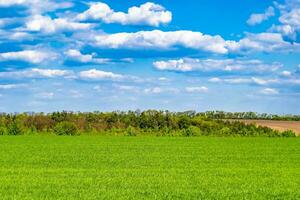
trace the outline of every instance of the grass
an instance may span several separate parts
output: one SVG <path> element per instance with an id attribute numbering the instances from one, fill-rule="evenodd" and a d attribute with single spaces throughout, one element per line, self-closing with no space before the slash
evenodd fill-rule
<path id="1" fill-rule="evenodd" d="M 39 136 L 29 136 L 11 137 L 5 136 L 0 138 L 0 199 L 138 199 L 300 199 L 300 139 L 296 138 L 211 138 L 207 137 L 193 138 L 141 137 L 96 137 L 91 136 L 69 137 Z"/>

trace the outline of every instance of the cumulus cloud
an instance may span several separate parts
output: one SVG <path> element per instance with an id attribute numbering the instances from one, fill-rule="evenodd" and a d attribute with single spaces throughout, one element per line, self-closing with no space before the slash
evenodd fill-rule
<path id="1" fill-rule="evenodd" d="M 29 50 L 25 50 L 23 51 L 0 53 L 0 61 L 23 61 L 36 64 L 41 63 L 48 60 L 52 60 L 56 58 L 56 54 L 53 53 L 48 51 Z"/>
<path id="2" fill-rule="evenodd" d="M 288 36 L 293 39 L 296 39 L 297 35 L 300 31 L 300 8 L 298 8 L 291 10 L 291 11 L 284 14 L 279 18 L 279 20 L 282 24 L 282 25 L 277 27 L 277 30 L 281 32 L 284 35 Z"/>
<path id="3" fill-rule="evenodd" d="M 228 59 L 219 60 L 213 59 L 201 59 L 184 58 L 177 60 L 157 61 L 153 63 L 154 67 L 159 70 L 176 71 L 180 72 L 201 71 L 207 72 L 212 71 L 221 71 L 232 72 L 236 71 L 243 72 L 254 72 L 258 73 L 275 71 L 283 65 L 277 63 L 267 64 L 259 60 L 250 60 Z"/>
<path id="4" fill-rule="evenodd" d="M 82 54 L 79 50 L 75 49 L 71 49 L 67 51 L 66 50 L 65 54 L 68 58 L 69 59 L 83 63 L 92 63 L 103 64 L 107 63 L 111 61 L 111 59 L 101 58 L 95 58 L 95 54 Z"/>
<path id="5" fill-rule="evenodd" d="M 258 14 L 252 14 L 248 20 L 247 19 L 247 24 L 251 26 L 255 26 L 254 25 L 260 24 L 264 21 L 268 20 L 270 17 L 275 16 L 275 11 L 273 7 L 270 7 L 266 9 L 264 13 Z"/>
<path id="6" fill-rule="evenodd" d="M 284 40 L 281 34 L 277 33 L 272 33 L 265 32 L 261 33 L 253 34 L 249 33 L 242 39 L 234 45 L 230 46 L 230 51 L 233 53 L 240 53 L 244 52 L 248 53 L 255 52 L 273 52 L 278 51 L 276 52 L 283 51 L 299 51 L 300 49 L 300 44 L 298 43 L 291 44 L 291 43 Z"/>
<path id="7" fill-rule="evenodd" d="M 0 7 L 1 7 L 22 6 L 28 8 L 31 13 L 39 13 L 57 10 L 58 9 L 64 9 L 69 8 L 73 6 L 73 3 L 64 1 L 65 2 L 60 2 L 49 0 L 0 0 Z"/>
<path id="8" fill-rule="evenodd" d="M 46 78 L 65 77 L 71 77 L 73 74 L 73 72 L 68 70 L 52 69 L 47 69 L 33 68 L 33 69 L 18 71 L 12 71 L 4 72 L 0 72 L 0 77 L 3 78 L 11 78 L 9 79 L 18 78 Z"/>
<path id="9" fill-rule="evenodd" d="M 161 24 L 166 24 L 172 21 L 172 13 L 160 5 L 154 3 L 148 2 L 138 7 L 135 6 L 128 9 L 128 13 L 120 12 L 116 12 L 112 9 L 105 3 L 100 2 L 98 3 L 91 3 L 89 9 L 83 13 L 79 14 L 76 19 L 83 21 L 86 20 L 100 20 L 107 24 L 114 23 L 118 23 L 124 25 L 143 25 L 154 26 L 158 27 Z"/>
<path id="10" fill-rule="evenodd" d="M 225 40 L 219 35 L 211 36 L 213 35 L 205 35 L 200 32 L 187 31 L 183 30 L 175 31 L 169 31 L 165 32 L 160 30 L 153 30 L 151 31 L 142 31 L 131 33 L 124 32 L 111 34 L 93 32 L 81 34 L 75 34 L 74 38 L 83 42 L 89 41 L 90 45 L 100 48 L 117 49 L 135 49 L 133 50 L 146 49 L 157 50 L 161 51 L 172 50 L 180 48 L 186 48 L 214 54 L 248 54 L 254 52 L 296 51 L 300 51 L 300 44 L 296 43 L 292 44 L 284 40 L 281 34 L 266 32 L 253 34 L 247 33 L 245 37 L 238 41 Z"/>
<path id="11" fill-rule="evenodd" d="M 59 32 L 63 32 L 83 30 L 87 30 L 91 28 L 92 26 L 91 24 L 85 23 L 74 22 L 69 20 L 70 19 L 60 18 L 52 19 L 51 17 L 47 16 L 37 15 L 36 15 L 29 17 L 25 25 L 25 30 L 28 31 L 36 32 L 40 32 L 48 34 Z"/>
<path id="12" fill-rule="evenodd" d="M 31 1 L 29 0 L 0 0 L 0 6 L 5 7 L 7 7 L 15 5 L 22 5 L 27 4 Z"/>
<path id="13" fill-rule="evenodd" d="M 284 24 L 290 24 L 288 25 L 299 27 L 300 25 L 300 18 L 299 20 L 300 14 L 300 8 L 298 8 L 291 10 L 291 11 L 284 14 L 279 18 L 280 22 Z"/>
<path id="14" fill-rule="evenodd" d="M 2 31 L 0 28 L 0 43 L 2 39 L 2 41 L 5 41 L 18 42 L 26 40 L 33 40 L 34 37 L 35 36 L 27 32 L 23 31 L 12 30 L 6 29 L 7 30 L 2 29 Z M 0 26 L 1 28 L 1 24 Z"/>
<path id="15" fill-rule="evenodd" d="M 266 88 L 261 90 L 260 89 L 260 93 L 266 95 L 275 95 L 279 94 L 279 91 L 276 89 L 270 88 Z"/>
<path id="16" fill-rule="evenodd" d="M 82 71 L 79 73 L 79 77 L 82 79 L 89 80 L 120 80 L 125 78 L 125 76 L 123 75 L 117 74 L 110 72 L 103 71 L 95 69 L 91 69 L 91 70 Z"/>
<path id="17" fill-rule="evenodd" d="M 208 92 L 209 89 L 207 87 L 203 86 L 199 87 L 186 87 L 185 90 L 190 93 L 199 93 Z"/>
<path id="18" fill-rule="evenodd" d="M 151 31 L 143 31 L 132 33 L 128 33 L 104 34 L 96 34 L 91 38 L 96 46 L 100 47 L 118 49 L 120 48 L 127 49 L 166 49 L 174 48 L 178 46 L 194 49 L 202 50 L 208 52 L 220 54 L 224 54 L 228 53 L 228 46 L 232 46 L 231 41 L 225 41 L 221 36 L 217 35 L 215 36 L 205 35 L 199 32 L 187 31 L 173 31 L 165 32 L 158 30 Z"/>
<path id="19" fill-rule="evenodd" d="M 281 33 L 283 36 L 287 37 L 292 40 L 296 41 L 297 39 L 297 35 L 299 34 L 300 30 L 300 1 L 296 0 L 286 0 L 284 4 L 276 4 L 279 9 L 281 13 L 281 15 L 279 18 L 280 25 L 273 25 L 270 30 L 270 31 L 277 32 Z"/>

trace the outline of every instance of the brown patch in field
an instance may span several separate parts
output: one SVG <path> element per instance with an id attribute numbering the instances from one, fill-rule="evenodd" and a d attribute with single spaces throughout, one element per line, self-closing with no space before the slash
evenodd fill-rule
<path id="1" fill-rule="evenodd" d="M 300 135 L 300 121 L 284 121 L 266 120 L 229 120 L 232 121 L 238 121 L 243 122 L 247 124 L 254 124 L 271 128 L 275 130 L 282 131 L 291 130 L 295 132 L 299 137 Z"/>

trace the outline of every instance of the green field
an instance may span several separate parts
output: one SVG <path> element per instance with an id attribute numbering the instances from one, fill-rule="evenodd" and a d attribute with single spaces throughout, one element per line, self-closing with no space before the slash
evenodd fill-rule
<path id="1" fill-rule="evenodd" d="M 207 137 L 183 138 L 155 137 L 110 137 L 90 136 L 68 137 L 42 136 L 27 136 L 13 137 L 5 136 L 0 138 L 0 199 L 138 199 L 300 199 L 300 139 L 296 138 L 211 138 Z"/>

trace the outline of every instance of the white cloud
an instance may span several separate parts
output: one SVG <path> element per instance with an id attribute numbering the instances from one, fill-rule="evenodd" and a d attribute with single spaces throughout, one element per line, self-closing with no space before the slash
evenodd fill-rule
<path id="1" fill-rule="evenodd" d="M 64 18 L 60 18 L 52 19 L 51 17 L 47 16 L 37 15 L 33 15 L 35 16 L 30 17 L 26 23 L 25 26 L 25 30 L 27 31 L 40 32 L 48 34 L 59 32 L 69 31 L 86 30 L 90 29 L 92 26 L 91 24 L 85 23 L 74 22 Z"/>
<path id="2" fill-rule="evenodd" d="M 144 4 L 139 7 L 132 7 L 128 9 L 128 13 L 120 12 L 116 12 L 112 9 L 105 3 L 100 2 L 98 3 L 91 3 L 89 9 L 83 13 L 78 15 L 78 20 L 100 20 L 106 23 L 119 23 L 123 25 L 145 25 L 154 26 L 158 27 L 161 24 L 166 24 L 172 21 L 172 13 L 160 5 L 154 3 L 148 2 Z"/>
<path id="3" fill-rule="evenodd" d="M 155 87 L 151 87 L 153 88 L 148 88 L 144 89 L 144 93 L 147 94 L 154 94 L 169 93 L 178 93 L 180 92 L 179 89 L 175 88 L 167 88 Z"/>
<path id="4" fill-rule="evenodd" d="M 294 40 L 295 40 L 297 35 L 295 30 L 292 26 L 288 25 L 273 25 L 269 30 L 272 32 L 277 32 Z"/>
<path id="5" fill-rule="evenodd" d="M 0 61 L 12 61 L 14 60 L 19 61 L 23 61 L 32 63 L 36 64 L 41 63 L 48 60 L 52 60 L 56 58 L 56 56 L 54 53 L 47 51 L 28 50 L 25 50 L 23 51 L 0 53 Z"/>
<path id="6" fill-rule="evenodd" d="M 291 11 L 284 14 L 279 18 L 279 20 L 282 24 L 286 24 L 291 26 L 294 27 L 300 28 L 300 8 L 295 8 L 297 9 L 292 9 Z"/>
<path id="7" fill-rule="evenodd" d="M 246 53 L 259 52 L 288 51 L 300 51 L 300 44 L 296 43 L 292 44 L 284 40 L 281 34 L 277 33 L 261 33 L 253 34 L 247 33 L 245 37 L 238 41 L 224 40 L 220 35 L 213 36 L 209 35 L 205 35 L 200 32 L 187 31 L 183 30 L 175 31 L 169 31 L 165 32 L 160 30 L 153 30 L 151 31 L 142 31 L 131 33 L 122 32 L 120 33 L 109 34 L 101 32 L 98 33 L 94 32 L 75 34 L 74 38 L 83 42 L 89 41 L 90 45 L 102 48 L 117 49 L 132 49 L 139 50 L 137 49 L 167 50 L 173 50 L 181 47 L 191 49 L 217 54 L 226 54 L 230 53 L 234 54 L 238 53 L 242 54 Z"/>
<path id="8" fill-rule="evenodd" d="M 209 82 L 215 83 L 219 83 L 236 84 L 247 84 L 264 85 L 277 84 L 281 82 L 280 80 L 276 79 L 266 79 L 255 77 L 248 77 L 244 78 L 244 77 L 227 78 L 223 79 L 216 77 L 209 79 Z"/>
<path id="9" fill-rule="evenodd" d="M 297 35 L 299 34 L 300 30 L 300 1 L 298 0 L 286 0 L 284 4 L 276 4 L 279 9 L 281 13 L 281 15 L 279 18 L 279 22 L 282 24 L 277 25 L 273 25 L 270 30 L 270 31 L 277 32 L 281 33 L 283 36 L 288 37 L 292 40 L 296 41 L 297 39 Z"/>
<path id="10" fill-rule="evenodd" d="M 21 18 L 16 18 L 13 17 L 9 18 L 0 18 L 0 26 L 1 28 L 11 24 L 13 24 L 21 20 L 19 19 Z"/>
<path id="11" fill-rule="evenodd" d="M 69 59 L 77 61 L 84 63 L 92 63 L 103 64 L 107 63 L 111 61 L 110 59 L 102 58 L 95 58 L 95 54 L 89 55 L 91 54 L 82 54 L 79 50 L 73 49 L 71 49 L 67 51 L 66 50 L 65 54 Z"/>
<path id="12" fill-rule="evenodd" d="M 292 76 L 292 72 L 288 71 L 284 70 L 286 71 L 282 71 L 280 74 L 285 77 L 289 77 Z"/>
<path id="13" fill-rule="evenodd" d="M 108 72 L 94 69 L 90 69 L 92 70 L 82 71 L 79 74 L 79 76 L 80 78 L 90 80 L 106 80 L 104 79 L 113 80 L 120 80 L 124 78 L 125 78 L 125 76 L 118 74 L 114 74 L 116 73 Z"/>
<path id="14" fill-rule="evenodd" d="M 1 7 L 22 6 L 27 7 L 31 13 L 39 13 L 57 10 L 58 9 L 64 9 L 69 8 L 73 6 L 73 3 L 64 1 L 65 2 L 58 2 L 50 0 L 0 0 L 0 7 Z"/>
<path id="15" fill-rule="evenodd" d="M 266 9 L 264 13 L 260 14 L 252 14 L 248 20 L 247 23 L 248 25 L 253 26 L 259 24 L 260 24 L 264 21 L 268 20 L 270 17 L 275 16 L 275 12 L 273 7 L 268 7 L 270 8 Z"/>
<path id="16" fill-rule="evenodd" d="M 261 94 L 268 95 L 275 95 L 279 94 L 279 91 L 275 89 L 271 88 L 264 88 L 266 89 L 262 89 L 260 92 Z"/>
<path id="17" fill-rule="evenodd" d="M 264 52 L 285 51 L 299 51 L 300 48 L 300 44 L 298 43 L 291 44 L 291 43 L 284 40 L 281 34 L 277 33 L 264 33 L 252 34 L 248 33 L 246 37 L 242 39 L 234 45 L 230 46 L 229 49 L 232 53 L 247 52 Z"/>
<path id="18" fill-rule="evenodd" d="M 24 84 L 2 84 L 1 86 L 0 84 L 0 89 L 6 90 L 13 89 L 22 88 L 28 86 Z"/>
<path id="19" fill-rule="evenodd" d="M 248 84 L 252 82 L 252 80 L 248 78 L 229 78 L 222 80 L 222 82 L 230 84 Z"/>
<path id="20" fill-rule="evenodd" d="M 207 81 L 214 83 L 219 83 L 223 81 L 223 80 L 217 77 L 214 77 L 210 79 Z"/>
<path id="21" fill-rule="evenodd" d="M 5 7 L 7 7 L 15 5 L 22 5 L 30 2 L 30 0 L 0 0 L 0 6 Z"/>
<path id="22" fill-rule="evenodd" d="M 283 66 L 278 63 L 266 64 L 259 60 L 249 60 L 227 59 L 222 60 L 208 59 L 203 59 L 205 60 L 198 59 L 184 58 L 178 60 L 158 61 L 153 63 L 154 67 L 159 70 L 164 70 L 184 72 L 195 71 L 223 71 L 232 72 L 236 71 L 255 72 L 259 73 L 264 72 L 276 71 L 279 68 Z"/>
<path id="23" fill-rule="evenodd" d="M 14 42 L 15 41 L 32 40 L 33 40 L 33 35 L 29 33 L 23 31 L 11 30 L 5 29 L 7 30 L 2 29 L 2 31 L 0 28 L 0 40 L 4 41 L 11 40 Z"/>
<path id="24" fill-rule="evenodd" d="M 186 87 L 185 90 L 190 93 L 199 93 L 208 92 L 209 89 L 207 87 L 203 86 L 201 87 Z"/>
<path id="25" fill-rule="evenodd" d="M 51 78 L 56 77 L 68 76 L 73 74 L 73 72 L 71 71 L 66 70 L 52 69 L 43 69 L 35 68 L 31 70 L 31 74 L 33 74 L 30 76 L 39 76 Z"/>
<path id="26" fill-rule="evenodd" d="M 11 40 L 18 40 L 31 39 L 34 37 L 28 33 L 24 32 L 12 32 L 9 36 L 8 38 Z"/>
<path id="27" fill-rule="evenodd" d="M 219 54 L 224 54 L 228 53 L 228 47 L 232 45 L 233 41 L 226 41 L 219 35 L 215 36 L 205 35 L 199 32 L 187 31 L 175 31 L 165 32 L 158 30 L 154 30 L 152 31 L 143 31 L 132 33 L 100 34 L 96 34 L 92 36 L 92 40 L 96 40 L 91 44 L 100 47 L 118 49 L 118 48 L 133 49 L 167 49 L 174 48 L 180 46 L 187 48 L 195 49 Z"/>
<path id="28" fill-rule="evenodd" d="M 153 87 L 155 88 L 147 88 L 143 91 L 147 94 L 159 94 L 163 92 L 162 88 L 158 87 Z"/>
<path id="29" fill-rule="evenodd" d="M 73 75 L 73 71 L 54 69 L 44 69 L 34 68 L 32 69 L 20 71 L 16 71 L 0 72 L 0 77 L 3 78 L 11 78 L 9 79 L 16 78 L 46 78 L 65 77 L 70 77 Z"/>
<path id="30" fill-rule="evenodd" d="M 50 69 L 32 68 L 32 69 L 16 71 L 12 71 L 0 72 L 0 78 L 7 79 L 12 79 L 33 78 L 62 78 L 73 79 L 78 78 L 86 80 L 120 80 L 139 81 L 138 77 L 133 76 L 129 76 L 125 75 L 117 74 L 110 72 L 103 71 L 95 69 L 93 69 L 82 71 L 76 72 L 69 70 L 54 69 Z"/>
<path id="31" fill-rule="evenodd" d="M 171 80 L 165 77 L 159 77 L 158 80 L 163 82 L 167 81 Z"/>
<path id="32" fill-rule="evenodd" d="M 251 79 L 253 83 L 260 85 L 267 85 L 272 84 L 279 83 L 279 80 L 277 79 L 265 79 L 254 77 L 251 78 Z"/>

